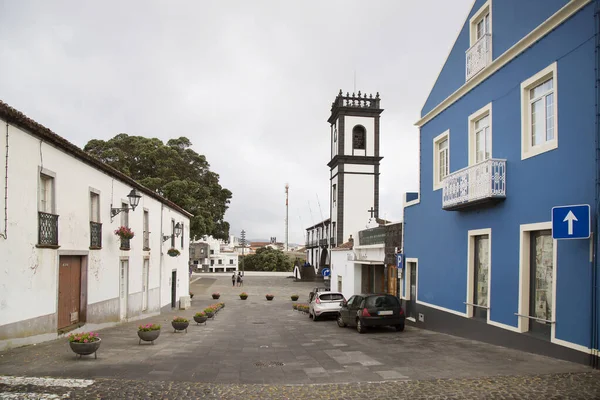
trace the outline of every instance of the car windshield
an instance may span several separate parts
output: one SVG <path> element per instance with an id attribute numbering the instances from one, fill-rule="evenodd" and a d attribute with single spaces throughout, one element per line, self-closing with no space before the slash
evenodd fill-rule
<path id="1" fill-rule="evenodd" d="M 340 293 L 330 293 L 328 294 L 323 294 L 319 296 L 320 300 L 327 301 L 340 301 L 344 299 L 343 295 Z"/>
<path id="2" fill-rule="evenodd" d="M 399 307 L 399 302 L 397 298 L 393 296 L 385 296 L 372 296 L 367 298 L 366 303 L 366 307 L 372 307 L 376 308 L 383 307 Z"/>

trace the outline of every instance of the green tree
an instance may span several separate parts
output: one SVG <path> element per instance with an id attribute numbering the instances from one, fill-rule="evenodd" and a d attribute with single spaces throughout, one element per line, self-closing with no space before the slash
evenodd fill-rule
<path id="1" fill-rule="evenodd" d="M 229 223 L 223 219 L 233 193 L 219 185 L 219 175 L 211 171 L 205 156 L 197 153 L 191 149 L 192 142 L 185 137 L 169 140 L 165 145 L 160 139 L 129 135 L 122 133 L 107 141 L 93 139 L 84 146 L 84 151 L 129 176 L 143 185 L 177 204 L 192 214 L 190 233 L 191 237 L 197 237 L 208 235 L 226 240 L 229 238 Z"/>
<path id="2" fill-rule="evenodd" d="M 248 271 L 278 271 L 285 272 L 293 270 L 293 262 L 285 253 L 280 250 L 265 247 L 257 249 L 256 254 L 247 255 L 243 257 L 244 269 Z M 241 259 L 239 264 L 241 265 Z"/>

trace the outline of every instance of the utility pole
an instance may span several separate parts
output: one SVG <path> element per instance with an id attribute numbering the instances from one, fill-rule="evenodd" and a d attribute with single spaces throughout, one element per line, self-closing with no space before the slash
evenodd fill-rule
<path id="1" fill-rule="evenodd" d="M 288 220 L 289 215 L 288 211 L 289 205 L 288 206 L 289 190 L 289 184 L 286 183 L 285 187 L 286 199 L 286 208 L 285 229 L 285 252 L 289 251 L 288 234 L 288 224 L 289 218 Z"/>
<path id="2" fill-rule="evenodd" d="M 246 244 L 246 234 L 245 230 L 242 230 L 241 232 L 241 236 L 240 243 L 242 246 L 242 275 L 244 275 L 244 251 Z"/>

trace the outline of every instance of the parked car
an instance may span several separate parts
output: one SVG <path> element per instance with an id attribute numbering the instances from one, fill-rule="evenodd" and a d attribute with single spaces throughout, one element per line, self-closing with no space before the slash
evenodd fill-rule
<path id="1" fill-rule="evenodd" d="M 341 292 L 319 291 L 315 295 L 309 305 L 309 317 L 315 321 L 319 318 L 327 316 L 335 317 L 341 309 L 341 304 L 346 300 Z"/>
<path id="2" fill-rule="evenodd" d="M 338 327 L 355 326 L 359 333 L 364 333 L 368 327 L 379 326 L 394 326 L 397 331 L 403 331 L 405 327 L 405 313 L 397 297 L 387 294 L 362 294 L 352 296 L 347 302 L 343 302 L 337 316 Z"/>
<path id="3" fill-rule="evenodd" d="M 312 289 L 312 290 L 309 294 L 309 298 L 308 302 L 311 303 L 316 293 L 330 290 L 325 287 L 316 287 Z"/>

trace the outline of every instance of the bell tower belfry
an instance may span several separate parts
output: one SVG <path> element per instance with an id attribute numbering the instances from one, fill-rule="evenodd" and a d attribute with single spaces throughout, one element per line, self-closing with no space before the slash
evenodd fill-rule
<path id="1" fill-rule="evenodd" d="M 374 96 L 360 93 L 343 95 L 341 90 L 332 104 L 329 120 L 331 135 L 331 159 L 328 165 L 330 169 L 330 218 L 336 246 L 344 243 L 353 232 L 364 229 L 369 216 L 378 218 L 379 214 L 379 171 L 381 158 L 380 153 L 380 114 L 384 111 L 380 107 L 379 92 Z"/>

